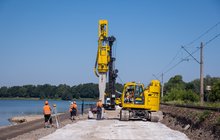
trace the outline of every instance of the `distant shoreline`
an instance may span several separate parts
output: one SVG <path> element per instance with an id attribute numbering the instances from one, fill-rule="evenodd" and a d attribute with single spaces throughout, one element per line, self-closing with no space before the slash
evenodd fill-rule
<path id="1" fill-rule="evenodd" d="M 39 98 L 30 98 L 16 97 L 6 97 L 8 98 L 1 97 L 0 100 L 42 100 Z"/>
<path id="2" fill-rule="evenodd" d="M 55 99 L 45 99 L 35 98 L 31 98 L 17 97 L 11 97 L 3 98 L 5 97 L 0 97 L 0 100 L 56 100 L 61 101 L 62 99 L 61 98 Z M 84 100 L 85 101 L 96 101 L 99 99 L 89 98 L 81 98 L 79 99 L 65 100 L 62 101 L 72 101 L 73 100 L 80 101 Z"/>

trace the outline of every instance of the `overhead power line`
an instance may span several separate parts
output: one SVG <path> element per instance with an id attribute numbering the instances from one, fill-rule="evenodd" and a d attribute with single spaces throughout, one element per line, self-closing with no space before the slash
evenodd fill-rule
<path id="1" fill-rule="evenodd" d="M 197 49 L 190 53 L 189 51 L 188 54 L 190 55 L 187 56 L 183 59 L 182 59 L 177 63 L 164 72 L 162 73 L 164 74 L 168 73 L 170 71 L 181 63 L 190 59 L 187 59 L 191 56 L 192 57 L 195 59 L 195 57 L 193 55 L 200 50 L 200 47 L 197 47 Z M 204 46 L 206 46 L 210 43 L 216 39 L 220 36 L 220 33 L 216 35 L 209 40 L 205 42 Z M 196 60 L 197 62 L 199 61 L 197 60 Z"/>
<path id="2" fill-rule="evenodd" d="M 220 36 L 220 33 L 216 35 L 205 43 L 204 46 L 208 45 L 210 43 Z"/>
<path id="3" fill-rule="evenodd" d="M 158 74 L 163 73 L 164 69 L 165 69 L 174 62 L 177 58 L 179 54 L 183 48 L 184 47 L 185 47 L 189 46 L 193 44 L 207 34 L 215 28 L 220 24 L 220 21 L 218 22 L 203 33 L 193 40 L 179 49 L 175 55 L 167 65 L 161 70 L 163 72 L 160 72 L 156 75 L 160 75 Z M 164 74 L 168 72 L 184 61 L 189 60 L 188 58 L 190 57 L 190 55 L 186 57 L 187 58 L 182 59 L 177 63 L 172 66 L 165 71 Z M 204 47 L 206 46 L 214 40 L 220 36 L 220 33 L 216 35 L 212 38 L 206 42 L 204 43 Z M 192 54 L 196 53 L 199 49 L 200 48 L 196 49 L 194 52 L 190 53 Z M 189 51 L 188 54 L 190 54 Z"/>
<path id="4" fill-rule="evenodd" d="M 181 51 L 182 48 L 180 47 L 176 54 L 166 66 L 156 75 L 159 75 L 161 73 L 169 66 L 176 60 L 178 56 Z"/>
<path id="5" fill-rule="evenodd" d="M 184 46 L 184 47 L 189 46 L 193 44 L 207 34 L 212 30 L 217 27 L 220 23 L 220 20 L 219 22 L 215 24 L 215 25 L 211 27 L 199 36 L 189 43 L 185 45 Z"/>
<path id="6" fill-rule="evenodd" d="M 186 60 L 184 59 L 183 59 L 177 63 L 164 72 L 162 73 L 164 74 L 168 73 L 168 72 L 177 66 L 184 61 Z"/>
<path id="7" fill-rule="evenodd" d="M 205 32 L 201 35 L 186 45 L 181 47 L 180 52 L 182 48 L 183 49 L 187 52 L 188 56 L 183 59 L 182 59 L 177 63 L 168 69 L 160 75 L 159 75 L 162 79 L 162 87 L 161 94 L 163 98 L 163 78 L 164 74 L 168 73 L 170 71 L 176 67 L 180 64 L 185 61 L 189 61 L 189 57 L 191 57 L 197 62 L 200 64 L 200 83 L 201 81 L 200 86 L 201 84 L 200 90 L 200 94 L 201 104 L 203 105 L 204 92 L 203 81 L 203 52 L 202 54 L 203 47 L 207 45 L 220 36 L 220 33 L 216 35 L 205 43 L 205 45 L 204 46 L 202 42 L 201 45 L 201 47 L 197 47 L 197 48 L 194 52 L 190 53 L 186 48 L 185 50 L 185 47 L 191 45 L 195 42 L 201 38 L 205 35 L 209 33 L 209 32 L 220 24 L 220 22 L 217 23 L 217 24 L 210 28 Z M 192 55 L 195 54 L 199 49 L 200 51 L 200 62 Z M 168 64 L 167 66 L 169 66 L 177 57 L 179 53 L 179 50 L 176 55 L 173 58 Z M 157 79 L 158 79 L 156 75 L 153 74 L 153 76 Z"/>

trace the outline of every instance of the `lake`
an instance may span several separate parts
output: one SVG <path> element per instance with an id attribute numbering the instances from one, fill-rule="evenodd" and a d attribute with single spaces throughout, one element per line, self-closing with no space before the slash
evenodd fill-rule
<path id="1" fill-rule="evenodd" d="M 10 118 L 16 116 L 32 115 L 41 114 L 43 113 L 43 108 L 45 100 L 0 100 L 0 126 L 10 125 L 11 123 L 7 120 Z M 70 102 L 71 101 L 55 100 L 49 100 L 49 104 L 52 108 L 53 104 L 56 104 L 57 108 L 57 112 L 60 113 L 66 112 L 69 110 Z M 90 106 L 90 104 L 94 104 L 96 102 L 90 101 L 85 101 L 84 104 L 84 108 L 89 108 Z M 81 111 L 82 101 L 76 101 L 76 102 L 78 106 L 78 110 Z"/>

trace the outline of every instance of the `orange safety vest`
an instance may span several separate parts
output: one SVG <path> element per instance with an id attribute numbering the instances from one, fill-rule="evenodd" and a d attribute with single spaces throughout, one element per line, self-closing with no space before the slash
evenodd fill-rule
<path id="1" fill-rule="evenodd" d="M 70 107 L 69 112 L 73 111 L 71 110 L 73 109 L 77 109 L 77 105 L 75 104 L 71 104 Z"/>
<path id="2" fill-rule="evenodd" d="M 45 105 L 43 108 L 44 115 L 48 115 L 51 114 L 51 109 L 49 105 Z"/>
<path id="3" fill-rule="evenodd" d="M 102 107 L 102 102 L 100 101 L 97 102 L 97 107 Z"/>
<path id="4" fill-rule="evenodd" d="M 73 109 L 77 109 L 77 105 L 75 104 L 73 104 L 72 107 Z"/>

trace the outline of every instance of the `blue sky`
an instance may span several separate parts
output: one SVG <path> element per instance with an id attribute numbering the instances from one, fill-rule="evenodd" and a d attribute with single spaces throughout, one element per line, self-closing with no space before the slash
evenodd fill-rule
<path id="1" fill-rule="evenodd" d="M 199 77 L 199 64 L 191 58 L 187 61 L 181 63 L 170 71 L 166 71 L 188 55 L 180 47 L 189 43 L 205 32 L 211 27 L 220 22 L 220 0 L 178 0 L 119 0 L 106 1 L 100 0 L 68 0 L 64 1 L 58 0 L 0 0 L 0 86 L 9 86 L 31 84 L 35 85 L 48 83 L 53 85 L 64 84 L 73 85 L 91 82 L 97 83 L 98 79 L 93 72 L 97 49 L 98 19 L 107 19 L 109 22 L 109 35 L 113 35 L 117 38 L 114 48 L 116 59 L 116 66 L 119 71 L 120 80 L 116 80 L 119 82 L 135 81 L 147 84 L 154 78 L 153 74 L 157 75 L 160 79 L 160 73 L 166 72 L 164 76 L 165 81 L 177 74 L 181 74 L 186 82 Z M 220 46 L 220 36 L 204 47 L 204 75 L 220 76 Z M 187 50 L 191 52 L 198 48 L 201 42 L 206 42 L 216 35 L 220 33 L 220 23 L 218 25 L 191 45 L 186 46 Z M 199 60 L 199 51 L 193 55 Z"/>

